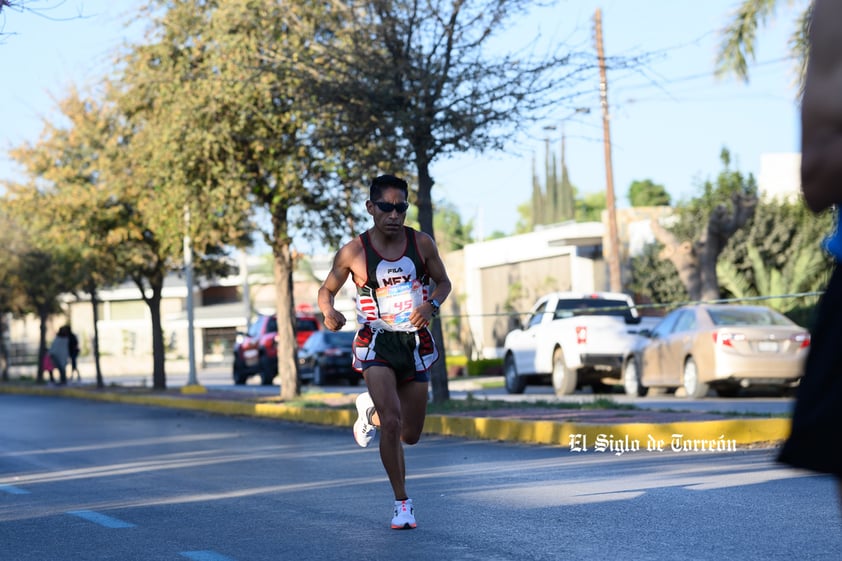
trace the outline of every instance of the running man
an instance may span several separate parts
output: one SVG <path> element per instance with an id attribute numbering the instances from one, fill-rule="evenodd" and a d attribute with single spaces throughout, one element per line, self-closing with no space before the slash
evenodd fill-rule
<path id="1" fill-rule="evenodd" d="M 404 225 L 408 206 L 408 187 L 406 181 L 391 175 L 382 175 L 372 181 L 366 207 L 373 220 L 373 227 L 342 247 L 335 256 L 332 268 L 318 292 L 318 304 L 328 329 L 336 331 L 344 326 L 346 318 L 334 308 L 334 298 L 350 274 L 357 287 L 357 319 L 360 327 L 354 340 L 355 367 L 363 373 L 368 391 L 358 396 L 356 403 L 358 414 L 353 430 L 355 440 L 362 447 L 368 446 L 378 428 L 380 432 L 380 457 L 394 493 L 393 529 L 410 529 L 416 527 L 413 504 L 407 493 L 403 444 L 413 445 L 418 442 L 424 426 L 428 393 L 429 371 L 439 354 L 428 326 L 451 291 L 451 284 L 434 240 L 430 236 Z"/>

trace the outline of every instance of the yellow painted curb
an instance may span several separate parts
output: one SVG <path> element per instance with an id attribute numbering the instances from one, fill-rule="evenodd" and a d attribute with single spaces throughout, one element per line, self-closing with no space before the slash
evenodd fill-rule
<path id="1" fill-rule="evenodd" d="M 574 447 L 615 446 L 627 448 L 635 443 L 642 449 L 652 446 L 661 446 L 663 450 L 680 448 L 686 450 L 730 450 L 732 446 L 782 441 L 789 435 L 791 419 L 783 418 L 740 418 L 720 420 L 661 423 L 636 423 L 598 424 L 438 415 L 427 415 L 424 433 L 476 439 Z M 187 399 L 165 395 L 120 393 L 115 392 L 0 384 L 0 393 L 58 396 L 205 411 L 218 414 L 261 417 L 314 424 L 351 427 L 356 416 L 356 411 L 324 408 L 306 408 L 273 403 L 252 403 L 207 399 Z"/>
<path id="2" fill-rule="evenodd" d="M 610 446 L 612 442 L 631 442 L 636 441 L 644 447 L 652 440 L 655 445 L 660 441 L 666 447 L 673 446 L 673 440 L 678 440 L 680 446 L 691 445 L 697 448 L 712 446 L 716 448 L 731 443 L 738 445 L 784 440 L 790 432 L 790 420 L 782 418 L 758 419 L 754 418 L 664 423 L 627 423 L 600 425 L 596 424 L 549 421 L 539 421 L 430 415 L 425 422 L 425 432 L 460 437 L 552 445 L 569 446 L 584 442 L 593 444 L 600 440 Z"/>
<path id="3" fill-rule="evenodd" d="M 192 385 L 185 385 L 180 389 L 180 393 L 189 395 L 196 394 L 206 394 L 207 390 L 204 386 L 196 384 Z"/>

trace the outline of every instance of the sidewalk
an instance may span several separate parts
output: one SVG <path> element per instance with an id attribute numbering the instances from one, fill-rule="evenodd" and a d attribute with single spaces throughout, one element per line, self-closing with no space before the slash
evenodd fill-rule
<path id="1" fill-rule="evenodd" d="M 710 413 L 635 409 L 563 409 L 550 407 L 524 406 L 487 410 L 483 408 L 444 414 L 428 413 L 424 433 L 474 439 L 559 446 L 571 448 L 584 443 L 594 446 L 604 445 L 605 451 L 626 450 L 660 442 L 662 446 L 677 446 L 696 451 L 712 451 L 733 450 L 739 447 L 774 447 L 789 435 L 789 418 L 762 418 Z M 189 386 L 161 391 L 135 386 L 128 387 L 114 386 L 100 390 L 88 383 L 59 387 L 10 382 L 0 384 L 0 394 L 22 394 L 74 398 L 198 410 L 214 414 L 259 417 L 280 420 L 351 428 L 356 415 L 352 405 L 355 394 L 335 394 L 308 392 L 296 404 L 284 404 L 277 395 L 238 390 L 210 389 L 199 386 Z M 470 390 L 476 379 L 453 379 L 450 387 Z"/>

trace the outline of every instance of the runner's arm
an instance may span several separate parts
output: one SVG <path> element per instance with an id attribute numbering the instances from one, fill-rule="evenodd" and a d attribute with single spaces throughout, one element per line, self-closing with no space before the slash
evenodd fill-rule
<path id="1" fill-rule="evenodd" d="M 334 308 L 334 300 L 336 295 L 345 283 L 351 273 L 351 264 L 354 253 L 351 243 L 342 247 L 337 253 L 332 266 L 318 292 L 318 306 L 324 317 L 324 326 L 331 331 L 338 331 L 346 324 L 346 317 Z"/>

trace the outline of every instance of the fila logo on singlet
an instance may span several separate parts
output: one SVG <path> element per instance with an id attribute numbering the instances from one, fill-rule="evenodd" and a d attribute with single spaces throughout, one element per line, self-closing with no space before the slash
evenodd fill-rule
<path id="1" fill-rule="evenodd" d="M 378 286 L 382 287 L 395 285 L 410 281 L 418 277 L 415 269 L 415 265 L 409 257 L 404 256 L 396 261 L 380 261 L 377 266 L 376 271 L 376 275 Z"/>

